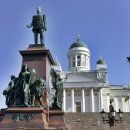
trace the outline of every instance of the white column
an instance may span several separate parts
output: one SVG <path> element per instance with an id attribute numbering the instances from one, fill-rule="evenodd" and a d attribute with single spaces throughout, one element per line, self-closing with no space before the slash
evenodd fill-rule
<path id="1" fill-rule="evenodd" d="M 77 68 L 77 55 L 75 55 L 75 65 Z"/>
<path id="2" fill-rule="evenodd" d="M 85 98 L 84 89 L 82 89 L 82 112 L 85 112 Z"/>
<path id="3" fill-rule="evenodd" d="M 103 103 L 102 92 L 102 87 L 99 91 L 99 112 L 102 111 L 103 107 Z"/>
<path id="4" fill-rule="evenodd" d="M 128 112 L 128 100 L 126 98 L 125 103 L 126 106 L 125 107 L 126 112 Z"/>
<path id="5" fill-rule="evenodd" d="M 91 101 L 90 100 L 91 104 L 91 111 L 94 112 L 94 97 L 93 88 L 91 88 L 90 93 L 90 97 L 91 95 L 90 99 Z"/>
<path id="6" fill-rule="evenodd" d="M 90 59 L 90 55 L 88 56 L 87 55 L 86 58 L 86 64 L 88 69 L 90 70 Z M 87 61 L 87 57 L 88 57 L 88 59 Z"/>
<path id="7" fill-rule="evenodd" d="M 65 113 L 66 109 L 66 91 L 67 90 L 63 89 L 63 110 Z"/>
<path id="8" fill-rule="evenodd" d="M 122 111 L 125 112 L 126 112 L 125 109 L 125 99 L 126 98 L 122 97 Z"/>
<path id="9" fill-rule="evenodd" d="M 113 99 L 115 100 L 115 109 L 118 113 L 119 108 L 118 105 L 118 101 L 117 97 Z"/>
<path id="10" fill-rule="evenodd" d="M 129 99 L 127 99 L 126 102 L 126 112 L 129 112 Z"/>
<path id="11" fill-rule="evenodd" d="M 108 91 L 107 94 L 107 110 L 105 111 L 109 112 L 110 99 L 110 96 Z"/>
<path id="12" fill-rule="evenodd" d="M 129 113 L 130 111 L 130 96 L 128 100 L 129 100 Z"/>
<path id="13" fill-rule="evenodd" d="M 74 112 L 74 89 L 71 89 L 71 98 L 72 108 L 72 112 Z"/>
<path id="14" fill-rule="evenodd" d="M 81 59 L 81 66 L 83 66 L 83 55 L 82 54 L 80 55 L 81 57 L 80 61 Z"/>

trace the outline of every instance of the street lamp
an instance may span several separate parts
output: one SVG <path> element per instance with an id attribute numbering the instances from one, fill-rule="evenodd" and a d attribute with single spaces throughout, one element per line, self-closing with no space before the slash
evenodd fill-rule
<path id="1" fill-rule="evenodd" d="M 119 112 L 117 112 L 115 111 L 113 106 L 110 104 L 109 108 L 109 112 L 106 112 L 105 113 L 104 108 L 101 113 L 103 121 L 103 123 L 109 123 L 110 127 L 110 130 L 111 130 L 111 127 L 114 126 L 115 123 L 119 123 L 118 124 L 122 122 L 123 113 L 122 115 L 123 111 L 122 113 L 120 109 L 119 108 Z"/>

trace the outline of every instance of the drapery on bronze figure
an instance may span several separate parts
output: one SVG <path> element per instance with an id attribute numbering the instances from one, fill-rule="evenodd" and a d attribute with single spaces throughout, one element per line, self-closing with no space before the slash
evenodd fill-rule
<path id="1" fill-rule="evenodd" d="M 35 106 L 35 99 L 37 99 L 42 107 L 45 107 L 43 103 L 43 95 L 45 83 L 45 82 L 46 81 L 41 78 L 37 79 L 36 80 L 34 83 L 34 84 L 31 85 L 30 88 L 30 104 L 31 102 L 32 106 Z"/>
<path id="2" fill-rule="evenodd" d="M 38 43 L 38 34 L 40 34 L 40 41 L 42 45 L 45 45 L 44 41 L 45 43 L 44 31 L 48 30 L 47 29 L 46 24 L 46 16 L 43 14 L 42 13 L 41 7 L 38 7 L 37 10 L 37 14 L 33 16 L 32 21 L 32 23 L 26 26 L 29 28 L 32 27 L 34 28 L 32 30 L 34 34 L 34 41 L 36 46 Z"/>
<path id="3" fill-rule="evenodd" d="M 22 67 L 21 72 L 19 74 L 18 78 L 12 75 L 11 77 L 11 81 L 9 83 L 8 87 L 3 91 L 3 95 L 7 96 L 6 97 L 6 104 L 8 107 L 23 106 L 27 107 L 34 106 L 39 106 L 39 105 L 44 108 L 45 108 L 44 104 L 43 103 L 43 97 L 45 85 L 45 80 L 41 78 L 37 79 L 36 73 L 35 72 L 33 68 L 31 72 L 26 64 L 25 63 Z M 35 102 L 36 98 L 39 102 L 40 103 Z"/>
<path id="4" fill-rule="evenodd" d="M 52 78 L 52 81 L 53 89 L 55 89 L 55 96 L 52 98 L 53 102 L 51 108 L 51 109 L 56 110 L 61 110 L 62 109 L 62 105 L 63 91 L 63 82 L 60 76 L 56 71 L 54 68 L 52 68 L 50 73 Z"/>
<path id="5" fill-rule="evenodd" d="M 28 66 L 26 65 L 28 64 L 24 64 L 18 78 L 19 80 L 19 84 L 18 89 L 19 89 L 21 93 L 19 93 L 21 96 L 20 100 L 21 99 L 22 100 L 22 96 L 24 100 L 25 101 L 21 101 L 19 102 L 23 102 L 21 103 L 25 105 L 25 106 L 29 106 L 29 97 L 30 93 L 29 88 L 29 84 L 31 73 L 29 70 Z"/>

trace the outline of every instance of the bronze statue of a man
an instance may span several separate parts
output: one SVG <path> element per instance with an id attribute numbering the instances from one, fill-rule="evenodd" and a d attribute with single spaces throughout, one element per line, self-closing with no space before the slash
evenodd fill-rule
<path id="1" fill-rule="evenodd" d="M 46 25 L 46 16 L 43 14 L 42 13 L 41 7 L 38 7 L 37 10 L 37 14 L 33 16 L 32 21 L 32 23 L 26 26 L 29 28 L 32 27 L 34 28 L 32 30 L 34 34 L 34 41 L 36 46 L 38 43 L 38 34 L 40 34 L 40 42 L 42 45 L 46 45 L 44 43 L 45 39 L 44 41 L 44 31 L 46 31 L 47 30 Z"/>

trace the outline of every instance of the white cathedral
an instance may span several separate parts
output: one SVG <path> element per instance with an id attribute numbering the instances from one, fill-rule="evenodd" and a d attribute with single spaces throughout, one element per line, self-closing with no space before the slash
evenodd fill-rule
<path id="1" fill-rule="evenodd" d="M 130 112 L 130 90 L 129 85 L 127 89 L 126 87 L 125 89 L 123 85 L 109 85 L 107 77 L 107 71 L 108 73 L 107 65 L 103 59 L 101 58 L 97 61 L 96 66 L 96 70 L 91 70 L 90 67 L 90 51 L 85 43 L 80 41 L 80 37 L 78 37 L 76 42 L 73 43 L 70 47 L 68 53 L 69 67 L 68 71 L 64 72 L 58 62 L 57 63 L 54 67 L 61 73 L 63 80 L 64 78 L 63 93 L 63 110 L 66 112 L 101 112 L 103 108 L 107 113 L 109 111 L 110 99 L 112 102 L 112 104 L 117 112 L 120 108 L 122 112 Z"/>

